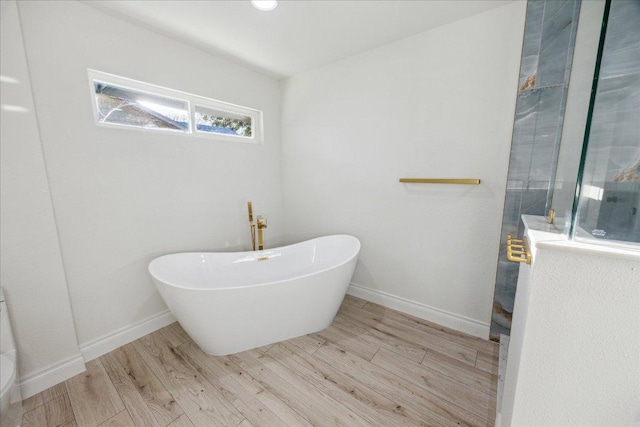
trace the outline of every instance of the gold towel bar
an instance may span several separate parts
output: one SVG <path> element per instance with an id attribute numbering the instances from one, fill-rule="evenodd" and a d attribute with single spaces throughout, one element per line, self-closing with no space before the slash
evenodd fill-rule
<path id="1" fill-rule="evenodd" d="M 527 264 L 531 264 L 531 254 L 527 247 L 526 243 L 524 239 L 515 239 L 508 235 L 507 240 L 507 258 L 509 261 L 520 262 L 524 262 Z"/>
<path id="2" fill-rule="evenodd" d="M 444 179 L 422 178 L 400 178 L 398 182 L 405 183 L 419 183 L 442 184 L 470 184 L 477 185 L 481 183 L 480 179 Z"/>

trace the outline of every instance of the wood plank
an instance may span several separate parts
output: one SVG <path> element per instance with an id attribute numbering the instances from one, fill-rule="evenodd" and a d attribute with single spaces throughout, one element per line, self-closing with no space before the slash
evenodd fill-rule
<path id="1" fill-rule="evenodd" d="M 246 419 L 239 424 L 238 425 L 237 427 L 254 427 L 254 424 L 253 424 Z"/>
<path id="2" fill-rule="evenodd" d="M 60 383 L 40 392 L 33 396 L 23 401 L 23 412 L 27 412 L 32 410 L 41 405 L 48 402 L 54 398 L 62 395 L 67 393 L 67 391 L 64 382 Z"/>
<path id="3" fill-rule="evenodd" d="M 434 350 L 451 357 L 472 365 L 476 363 L 477 350 L 442 337 L 426 329 L 418 329 L 409 327 L 405 324 L 391 319 L 382 314 L 373 313 L 369 311 L 347 306 L 340 309 L 342 313 L 349 316 L 371 327 L 395 336 L 407 342 L 417 343 L 425 348 Z"/>
<path id="4" fill-rule="evenodd" d="M 381 349 L 372 359 L 373 363 L 405 380 L 409 381 L 442 398 L 488 420 L 495 419 L 496 402 L 490 395 L 475 388 L 467 386 L 455 380 L 440 373 L 424 367 L 385 349 Z"/>
<path id="5" fill-rule="evenodd" d="M 100 360 L 116 389 L 132 418 L 132 422 L 138 426 L 162 426 L 155 418 L 153 414 L 140 394 L 138 388 L 118 361 L 114 354 L 122 349 L 117 349 L 112 352 L 101 356 Z M 117 419 L 117 415 L 109 420 Z"/>
<path id="6" fill-rule="evenodd" d="M 497 390 L 497 375 L 492 374 L 478 368 L 448 357 L 432 350 L 428 350 L 421 364 L 426 367 L 458 381 L 468 386 L 473 387 L 483 392 L 490 394 L 496 394 Z"/>
<path id="7" fill-rule="evenodd" d="M 411 382 L 399 377 L 376 365 L 351 354 L 330 343 L 326 344 L 314 353 L 314 357 L 339 368 L 372 389 L 383 395 L 393 395 L 395 400 L 399 401 L 401 405 L 410 408 L 421 415 L 425 421 L 435 426 L 456 426 L 454 425 L 493 427 L 493 420 L 490 422 L 436 395 L 432 394 Z"/>
<path id="8" fill-rule="evenodd" d="M 152 418 L 159 424 L 163 426 L 174 420 L 184 412 L 162 383 L 155 375 L 132 344 L 127 344 L 101 357 L 105 369 L 109 365 L 108 373 L 121 396 L 134 421 L 138 424 L 147 417 L 148 412 L 152 413 Z M 120 378 L 119 383 L 114 377 Z"/>
<path id="9" fill-rule="evenodd" d="M 289 371 L 291 375 L 299 376 L 361 417 L 371 425 L 416 426 L 429 425 L 420 421 L 420 415 L 403 407 L 389 397 L 383 396 L 326 363 L 303 352 L 286 342 L 275 345 L 267 354 Z"/>
<path id="10" fill-rule="evenodd" d="M 476 362 L 476 367 L 492 374 L 497 375 L 499 367 L 499 347 L 497 347 L 490 352 L 484 351 L 479 351 Z"/>
<path id="11" fill-rule="evenodd" d="M 81 427 L 89 426 L 94 427 L 107 420 L 125 409 L 124 405 L 116 390 L 100 362 L 96 358 L 86 363 L 87 371 L 76 376 L 66 381 L 66 386 L 77 424 Z"/>
<path id="12" fill-rule="evenodd" d="M 356 335 L 332 325 L 325 329 L 312 335 L 321 338 L 324 342 L 328 341 L 333 343 L 344 349 L 349 351 L 367 360 L 370 360 L 378 350 L 380 346 L 362 339 Z"/>
<path id="13" fill-rule="evenodd" d="M 193 424 L 186 415 L 187 414 L 183 414 L 175 420 L 166 426 L 169 427 L 195 427 Z"/>
<path id="14" fill-rule="evenodd" d="M 147 363 L 154 373 L 172 395 L 184 412 L 195 425 L 237 425 L 244 417 L 205 379 L 194 368 L 178 355 L 159 330 L 134 342 L 134 346 L 139 353 L 144 356 Z"/>
<path id="15" fill-rule="evenodd" d="M 67 393 L 67 390 L 64 383 L 60 383 L 53 386 L 41 392 L 42 398 L 42 403 L 46 403 L 55 398 Z"/>
<path id="16" fill-rule="evenodd" d="M 313 425 L 358 426 L 370 426 L 366 421 L 302 379 L 289 375 L 285 380 L 273 370 L 274 364 L 276 368 L 278 364 L 269 357 L 259 352 L 251 351 L 246 351 L 228 357 L 246 370 L 248 374 L 260 381 L 263 386 L 270 389 L 276 395 L 309 421 Z"/>
<path id="17" fill-rule="evenodd" d="M 362 308 L 367 302 L 366 300 L 350 295 L 346 294 L 342 302 L 342 305 L 348 305 L 353 306 L 357 308 Z"/>
<path id="18" fill-rule="evenodd" d="M 264 386 L 257 380 L 250 375 L 228 357 L 222 358 L 215 357 L 213 362 L 218 364 L 242 386 L 246 390 L 252 394 L 281 419 L 284 421 L 285 425 L 300 427 L 311 427 L 310 423 L 293 409 Z M 255 366 L 261 366 L 257 362 Z"/>
<path id="19" fill-rule="evenodd" d="M 68 396 L 66 393 L 54 398 L 44 404 L 45 413 L 48 427 L 56 427 L 69 422 L 74 421 L 74 413 Z"/>
<path id="20" fill-rule="evenodd" d="M 407 325 L 411 327 L 421 329 L 437 335 L 448 340 L 456 342 L 475 350 L 492 351 L 498 344 L 492 341 L 472 336 L 456 330 L 442 326 L 414 316 L 373 303 L 367 302 L 362 308 L 367 311 L 378 314 Z"/>
<path id="21" fill-rule="evenodd" d="M 420 363 L 426 353 L 426 348 L 420 345 L 400 339 L 396 336 L 385 331 L 374 328 L 340 312 L 339 312 L 332 325 L 346 332 L 352 333 L 358 336 L 362 340 L 383 348 L 386 348 L 412 360 Z"/>
<path id="22" fill-rule="evenodd" d="M 98 426 L 101 427 L 129 427 L 139 425 L 133 421 L 130 415 L 126 409 Z"/>
<path id="23" fill-rule="evenodd" d="M 213 385 L 227 400 L 231 402 L 244 417 L 256 426 L 281 426 L 284 421 L 261 402 L 256 397 L 241 386 L 234 378 L 225 371 L 216 357 L 208 355 L 198 348 L 195 343 L 186 343 L 175 349 L 177 354 L 197 369 L 199 373 Z"/>
<path id="24" fill-rule="evenodd" d="M 42 392 L 40 392 L 22 401 L 23 409 L 23 414 L 25 414 L 35 409 L 43 404 L 42 396 Z"/>
<path id="25" fill-rule="evenodd" d="M 257 350 L 264 353 L 268 351 L 275 343 L 271 343 L 273 344 L 270 344 L 256 348 L 256 350 Z"/>
<path id="26" fill-rule="evenodd" d="M 172 347 L 176 347 L 188 341 L 191 341 L 191 339 L 178 322 L 175 322 L 160 329 L 163 336 L 170 342 Z"/>
<path id="27" fill-rule="evenodd" d="M 321 346 L 324 344 L 325 340 L 319 336 L 315 335 L 305 335 L 288 340 L 291 344 L 295 345 L 311 355 L 314 352 Z"/>
<path id="28" fill-rule="evenodd" d="M 29 411 L 24 412 L 22 418 L 22 422 L 21 427 L 41 427 L 47 425 L 47 421 L 44 406 L 42 404 Z"/>

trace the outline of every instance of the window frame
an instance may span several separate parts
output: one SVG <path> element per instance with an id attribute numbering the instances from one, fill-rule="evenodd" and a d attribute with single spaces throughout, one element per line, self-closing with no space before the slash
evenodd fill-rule
<path id="1" fill-rule="evenodd" d="M 259 110 L 180 91 L 152 84 L 115 75 L 91 69 L 88 69 L 88 78 L 94 122 L 97 126 L 118 129 L 128 129 L 146 132 L 160 133 L 167 135 L 176 135 L 191 137 L 257 144 L 263 144 L 263 112 Z M 126 124 L 101 122 L 99 116 L 95 88 L 95 82 L 118 87 L 124 89 L 169 98 L 187 103 L 189 121 L 187 130 L 148 128 Z M 196 106 L 229 112 L 250 117 L 252 121 L 252 136 L 224 134 L 197 130 L 196 115 Z"/>

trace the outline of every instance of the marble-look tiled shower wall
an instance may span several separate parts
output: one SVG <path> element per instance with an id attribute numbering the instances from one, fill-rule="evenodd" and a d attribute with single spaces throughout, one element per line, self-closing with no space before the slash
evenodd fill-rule
<path id="1" fill-rule="evenodd" d="M 551 201 L 561 135 L 580 5 L 580 0 L 528 0 L 527 11 L 509 169 L 502 225 L 502 232 L 491 324 L 491 337 L 509 333 L 519 265 L 506 260 L 506 238 L 508 234 L 522 236 L 524 229 L 520 218 L 522 214 L 544 215 Z"/>

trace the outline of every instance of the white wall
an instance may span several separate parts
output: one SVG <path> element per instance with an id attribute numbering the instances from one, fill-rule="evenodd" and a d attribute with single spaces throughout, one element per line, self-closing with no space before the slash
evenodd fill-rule
<path id="1" fill-rule="evenodd" d="M 514 325 L 510 343 L 502 406 L 502 426 L 630 426 L 640 424 L 640 323 L 637 316 L 640 311 L 640 253 L 631 251 L 625 253 L 608 248 L 571 242 L 543 242 L 538 244 L 529 280 L 521 291 L 520 278 L 516 298 L 516 308 L 524 308 L 514 312 Z"/>
<path id="2" fill-rule="evenodd" d="M 279 84 L 274 80 L 170 39 L 142 29 L 75 1 L 30 1 L 18 3 L 34 95 L 74 319 L 81 349 L 92 357 L 110 348 L 104 342 L 128 328 L 161 315 L 167 310 L 148 275 L 147 264 L 157 255 L 179 251 L 248 249 L 250 244 L 245 201 L 253 199 L 255 211 L 269 219 L 269 227 L 265 232 L 267 245 L 278 244 L 282 231 L 280 157 Z M 87 75 L 87 67 L 264 111 L 265 140 L 263 145 L 228 142 L 170 134 L 98 127 L 94 124 Z"/>
<path id="3" fill-rule="evenodd" d="M 288 239 L 295 240 L 330 233 L 350 233 L 362 239 L 362 249 L 351 292 L 480 336 L 488 334 L 515 101 L 526 4 L 517 2 L 381 47 L 349 59 L 294 76 L 283 83 L 283 159 L 284 211 Z M 481 178 L 480 186 L 399 184 L 399 177 Z"/>
<path id="4" fill-rule="evenodd" d="M 4 290 L 20 357 L 19 364 L 21 378 L 27 382 L 45 370 L 66 368 L 66 375 L 84 369 L 76 338 L 58 238 L 40 140 L 16 4 L 12 1 L 1 1 L 0 72 L 2 79 L 0 94 L 0 174 L 0 283 Z M 48 385 L 64 379 L 54 375 Z"/>

